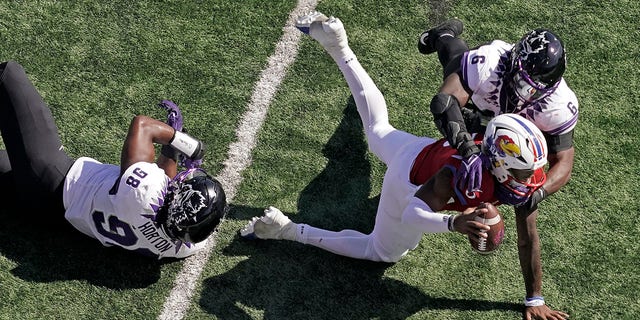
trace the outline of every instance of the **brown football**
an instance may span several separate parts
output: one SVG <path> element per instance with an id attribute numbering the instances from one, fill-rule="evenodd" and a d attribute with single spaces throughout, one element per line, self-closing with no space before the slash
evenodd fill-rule
<path id="1" fill-rule="evenodd" d="M 483 203 L 478 206 L 478 208 L 488 208 L 488 213 L 479 215 L 474 220 L 487 225 L 491 228 L 487 232 L 488 238 L 481 238 L 478 242 L 471 237 L 468 237 L 472 247 L 477 252 L 483 254 L 487 254 L 496 250 L 502 242 L 504 237 L 504 222 L 497 208 L 492 203 Z"/>

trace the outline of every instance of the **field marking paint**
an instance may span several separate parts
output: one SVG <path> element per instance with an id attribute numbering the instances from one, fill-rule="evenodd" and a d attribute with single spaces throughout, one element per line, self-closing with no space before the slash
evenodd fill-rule
<path id="1" fill-rule="evenodd" d="M 265 119 L 270 104 L 279 86 L 286 74 L 287 67 L 293 63 L 297 54 L 299 41 L 301 33 L 293 26 L 297 17 L 313 10 L 317 4 L 318 0 L 300 0 L 294 10 L 290 13 L 286 24 L 283 29 L 284 34 L 276 45 L 274 54 L 268 60 L 267 67 L 262 72 L 252 94 L 251 100 L 241 119 L 236 131 L 237 141 L 230 145 L 227 159 L 224 163 L 224 167 L 217 177 L 224 187 L 228 202 L 232 201 L 242 180 L 242 173 L 252 162 L 252 151 L 256 144 L 256 137 Z M 215 234 L 210 237 L 206 247 L 196 254 L 185 259 L 181 270 L 175 279 L 173 288 L 164 303 L 162 312 L 157 318 L 162 320 L 167 319 L 176 320 L 183 319 L 188 309 L 200 276 L 215 244 Z"/>

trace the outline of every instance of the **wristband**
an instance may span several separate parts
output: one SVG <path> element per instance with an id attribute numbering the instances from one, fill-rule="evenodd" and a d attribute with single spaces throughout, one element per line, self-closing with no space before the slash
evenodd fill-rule
<path id="1" fill-rule="evenodd" d="M 169 144 L 170 146 L 186 155 L 190 158 L 192 158 L 200 153 L 201 146 L 199 141 L 185 133 L 179 131 L 175 131 L 175 133 Z"/>
<path id="2" fill-rule="evenodd" d="M 524 301 L 524 305 L 527 307 L 535 307 L 545 305 L 545 302 L 543 297 L 541 296 L 536 296 L 532 297 L 526 297 Z"/>
<path id="3" fill-rule="evenodd" d="M 450 215 L 448 219 L 448 230 L 452 232 L 454 232 L 454 226 L 453 224 L 456 217 L 456 215 Z"/>

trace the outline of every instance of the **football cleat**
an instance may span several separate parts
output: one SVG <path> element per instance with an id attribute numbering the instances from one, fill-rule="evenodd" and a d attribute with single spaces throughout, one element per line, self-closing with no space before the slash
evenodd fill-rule
<path id="1" fill-rule="evenodd" d="M 255 217 L 243 228 L 240 230 L 240 234 L 243 238 L 251 240 L 260 239 L 271 239 L 278 240 L 282 239 L 287 240 L 295 240 L 297 225 L 293 222 L 277 208 L 271 206 L 264 210 L 265 215 L 259 218 Z"/>
<path id="2" fill-rule="evenodd" d="M 324 49 L 330 53 L 335 52 L 348 47 L 348 40 L 344 26 L 340 19 L 333 17 L 329 17 L 319 12 L 315 11 L 306 15 L 298 17 L 295 26 L 302 32 L 309 35 L 323 46 Z"/>
<path id="3" fill-rule="evenodd" d="M 418 49 L 420 53 L 425 54 L 429 54 L 435 52 L 436 50 L 435 44 L 437 39 L 442 36 L 447 35 L 454 37 L 459 36 L 463 31 L 463 24 L 461 20 L 455 19 L 450 19 L 437 26 L 422 33 L 419 38 L 418 45 Z"/>
<path id="4" fill-rule="evenodd" d="M 300 31 L 308 35 L 310 31 L 310 27 L 313 22 L 323 22 L 329 19 L 327 16 L 317 11 L 313 11 L 305 15 L 301 16 L 297 18 L 295 25 Z"/>

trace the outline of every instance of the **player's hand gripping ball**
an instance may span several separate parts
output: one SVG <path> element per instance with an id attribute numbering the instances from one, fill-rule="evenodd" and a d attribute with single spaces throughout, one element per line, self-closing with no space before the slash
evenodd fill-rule
<path id="1" fill-rule="evenodd" d="M 491 228 L 487 232 L 487 238 L 480 238 L 477 240 L 469 236 L 469 240 L 474 251 L 483 254 L 488 254 L 498 249 L 504 238 L 504 222 L 497 208 L 493 204 L 487 203 L 483 203 L 478 206 L 478 208 L 488 208 L 488 213 L 478 215 L 475 220 L 488 226 Z"/>

